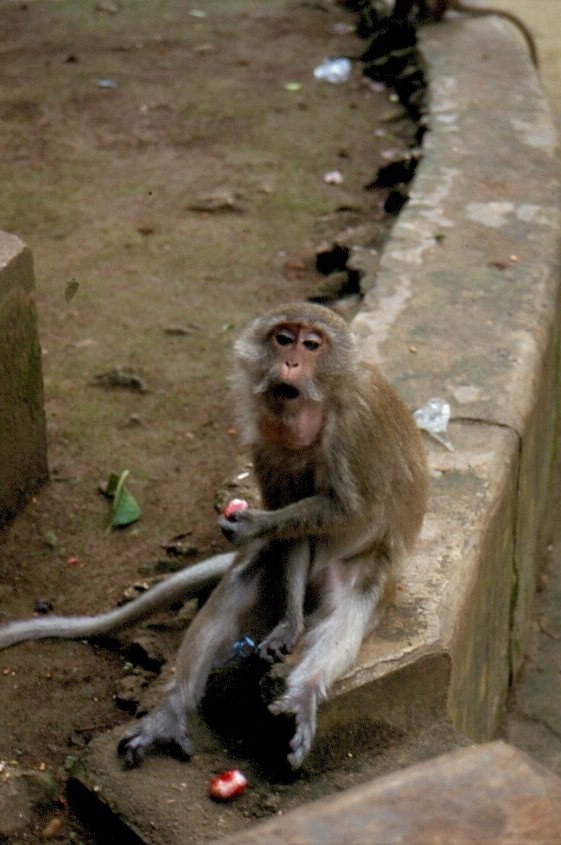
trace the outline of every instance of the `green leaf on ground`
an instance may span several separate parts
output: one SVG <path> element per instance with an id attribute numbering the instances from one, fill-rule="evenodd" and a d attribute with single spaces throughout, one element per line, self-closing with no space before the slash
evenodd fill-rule
<path id="1" fill-rule="evenodd" d="M 135 499 L 125 486 L 125 482 L 129 474 L 129 470 L 124 470 L 119 477 L 115 472 L 110 474 L 105 491 L 105 495 L 113 498 L 110 522 L 108 528 L 109 529 L 128 526 L 138 520 L 141 515 L 141 510 Z"/>

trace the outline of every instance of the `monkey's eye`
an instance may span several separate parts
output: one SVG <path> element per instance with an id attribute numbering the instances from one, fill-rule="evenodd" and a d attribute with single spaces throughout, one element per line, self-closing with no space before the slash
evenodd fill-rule
<path id="1" fill-rule="evenodd" d="M 278 331 L 275 335 L 275 340 L 279 346 L 288 346 L 294 344 L 294 336 L 287 331 Z"/>
<path id="2" fill-rule="evenodd" d="M 311 351 L 315 351 L 321 346 L 322 342 L 322 336 L 314 332 L 310 332 L 304 336 L 302 342 L 305 348 Z"/>

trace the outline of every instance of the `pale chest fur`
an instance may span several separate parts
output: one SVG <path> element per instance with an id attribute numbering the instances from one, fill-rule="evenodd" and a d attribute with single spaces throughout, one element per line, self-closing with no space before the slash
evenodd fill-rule
<path id="1" fill-rule="evenodd" d="M 324 422 L 322 406 L 316 403 L 307 403 L 293 411 L 289 409 L 277 414 L 261 413 L 258 425 L 260 434 L 265 442 L 280 448 L 292 451 L 307 449 L 315 444 L 320 437 Z"/>

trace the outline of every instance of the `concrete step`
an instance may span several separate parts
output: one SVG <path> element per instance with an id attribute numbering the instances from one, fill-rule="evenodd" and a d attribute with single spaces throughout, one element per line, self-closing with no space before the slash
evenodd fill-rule
<path id="1" fill-rule="evenodd" d="M 432 845 L 443 842 L 447 845 L 554 845 L 561 842 L 561 780 L 519 751 L 502 743 L 491 744 L 459 750 L 378 779 L 350 790 L 334 798 L 324 799 L 238 835 L 221 839 L 222 845 L 285 845 L 290 842 L 302 845 L 363 845 L 368 842 L 378 845 Z"/>
<path id="2" fill-rule="evenodd" d="M 466 740 L 441 717 L 430 720 L 427 713 L 419 708 L 416 719 L 388 721 L 376 712 L 367 717 L 356 711 L 344 725 L 331 724 L 328 732 L 319 736 L 304 775 L 295 780 L 272 776 L 263 766 L 264 755 L 242 756 L 239 750 L 226 747 L 201 724 L 196 731 L 198 753 L 187 763 L 154 756 L 141 768 L 126 772 L 114 751 L 121 732 L 115 730 L 95 739 L 90 745 L 80 772 L 68 786 L 72 803 L 90 827 L 100 832 L 100 841 L 115 841 L 123 845 L 183 845 L 228 835 L 248 836 L 260 818 L 288 814 L 297 808 L 304 808 L 319 795 L 330 795 L 332 799 L 356 785 L 415 763 L 466 745 Z M 218 804 L 210 800 L 208 792 L 211 778 L 218 773 L 239 767 L 250 782 L 246 793 L 231 803 Z M 265 751 L 270 740 L 262 735 L 261 742 Z M 410 693 L 405 682 L 403 695 Z"/>

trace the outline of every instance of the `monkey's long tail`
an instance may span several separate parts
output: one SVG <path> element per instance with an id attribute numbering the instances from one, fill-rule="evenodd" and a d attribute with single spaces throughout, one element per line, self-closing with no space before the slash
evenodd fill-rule
<path id="1" fill-rule="evenodd" d="M 507 20 L 515 26 L 525 39 L 533 65 L 537 70 L 539 67 L 539 58 L 535 40 L 530 30 L 520 18 L 507 10 L 488 7 L 481 7 L 473 6 L 463 0 L 454 0 L 450 5 L 450 7 L 461 13 L 467 14 L 475 17 L 494 16 L 502 17 Z"/>
<path id="2" fill-rule="evenodd" d="M 225 553 L 208 559 L 180 571 L 153 587 L 133 601 L 116 609 L 94 616 L 84 616 L 68 617 L 56 616 L 16 621 L 0 627 L 0 650 L 27 640 L 46 638 L 65 638 L 74 639 L 104 635 L 132 626 L 158 611 L 170 606 L 174 601 L 187 599 L 196 595 L 202 590 L 217 583 L 230 566 L 234 558 L 234 553 Z"/>

